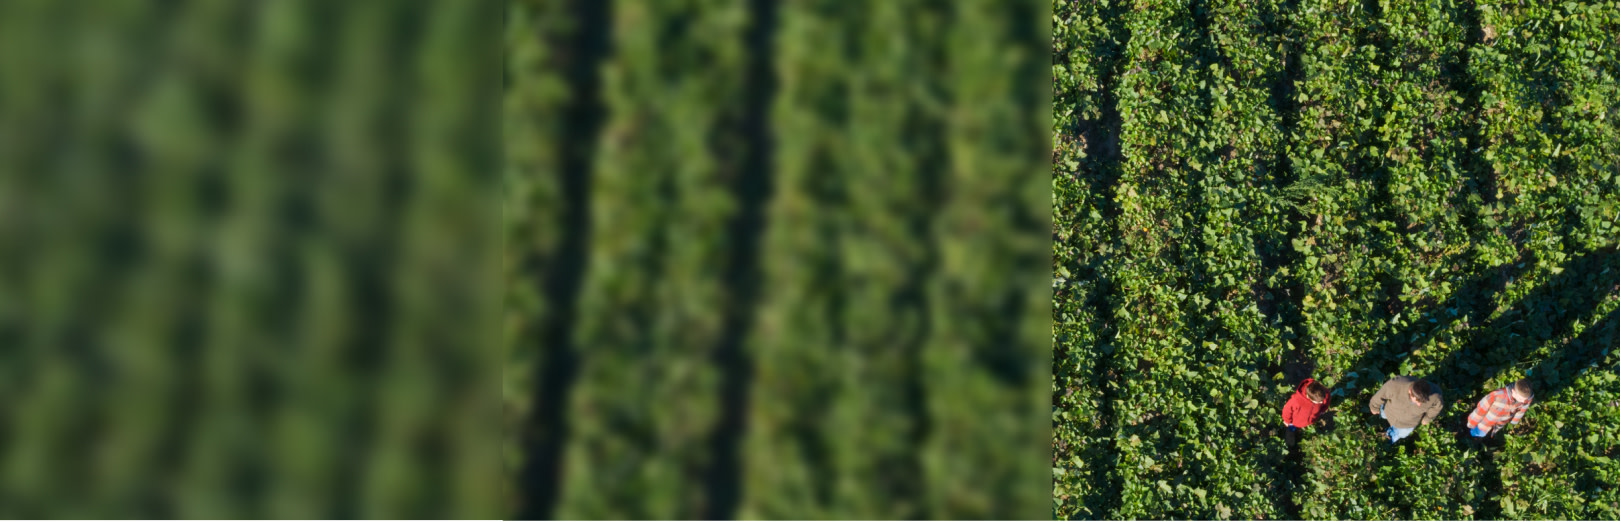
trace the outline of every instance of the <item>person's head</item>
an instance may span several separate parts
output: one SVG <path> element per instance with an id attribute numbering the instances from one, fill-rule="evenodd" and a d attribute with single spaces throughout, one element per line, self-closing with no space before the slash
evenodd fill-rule
<path id="1" fill-rule="evenodd" d="M 1420 379 L 1411 383 L 1409 390 L 1409 395 L 1414 404 L 1422 405 L 1428 401 L 1431 397 L 1433 392 L 1432 387 L 1427 381 Z"/>
<path id="2" fill-rule="evenodd" d="M 1323 385 L 1314 381 L 1306 385 L 1303 391 L 1306 398 L 1312 402 L 1318 404 L 1322 404 L 1326 399 L 1328 391 Z"/>
<path id="3" fill-rule="evenodd" d="M 1513 396 L 1516 401 L 1523 402 L 1531 400 L 1533 396 L 1531 384 L 1527 379 L 1520 379 L 1511 386 Z"/>

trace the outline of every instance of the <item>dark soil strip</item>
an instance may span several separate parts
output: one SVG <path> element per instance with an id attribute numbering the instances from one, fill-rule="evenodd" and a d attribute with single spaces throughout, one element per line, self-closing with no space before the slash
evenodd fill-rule
<path id="1" fill-rule="evenodd" d="M 1453 88 L 1464 95 L 1464 101 L 1459 110 L 1471 117 L 1465 132 L 1466 143 L 1462 160 L 1462 171 L 1465 177 L 1465 185 L 1471 190 L 1460 190 L 1451 203 L 1454 208 L 1461 208 L 1467 211 L 1461 216 L 1472 235 L 1486 232 L 1479 229 L 1481 205 L 1495 203 L 1497 187 L 1494 170 L 1483 156 L 1482 130 L 1484 117 L 1480 99 L 1481 89 L 1472 73 L 1470 52 L 1483 44 L 1483 32 L 1474 1 L 1465 1 L 1458 9 L 1458 19 L 1464 29 L 1466 41 L 1455 61 L 1456 70 L 1448 71 L 1445 76 L 1454 80 Z M 1478 195 L 1479 201 L 1473 204 L 1467 202 L 1470 194 Z"/>
<path id="2" fill-rule="evenodd" d="M 1300 176 L 1294 171 L 1289 149 L 1293 142 L 1301 107 L 1296 99 L 1297 85 L 1303 75 L 1298 44 L 1302 31 L 1292 23 L 1291 16 L 1298 11 L 1298 0 L 1285 1 L 1282 12 L 1274 13 L 1270 22 L 1271 30 L 1284 38 L 1283 71 L 1272 84 L 1269 102 L 1279 117 L 1281 138 L 1273 165 L 1274 195 L 1300 180 Z M 1267 369 L 1266 376 L 1284 373 L 1286 383 L 1294 385 L 1315 374 L 1316 364 L 1308 349 L 1307 340 L 1303 335 L 1306 327 L 1301 308 L 1306 286 L 1297 278 L 1286 278 L 1275 285 L 1263 283 L 1260 287 L 1262 310 L 1273 326 L 1280 330 L 1282 339 L 1293 344 L 1293 349 L 1277 366 Z M 1273 279 L 1281 268 L 1303 265 L 1302 257 L 1291 245 L 1300 235 L 1300 229 L 1293 225 L 1307 222 L 1308 218 L 1297 209 L 1287 211 L 1285 234 L 1257 237 L 1257 251 L 1261 256 L 1263 278 Z M 1293 493 L 1304 486 L 1304 470 L 1301 466 L 1298 446 L 1280 468 L 1284 478 L 1282 497 L 1288 519 L 1301 519 L 1299 502 Z"/>
<path id="3" fill-rule="evenodd" d="M 1375 193 L 1368 205 L 1379 210 L 1371 214 L 1378 220 L 1394 224 L 1397 230 L 1406 230 L 1409 224 L 1405 216 L 1396 211 L 1391 190 L 1392 182 L 1390 169 L 1378 158 L 1358 159 L 1354 168 L 1361 178 L 1371 181 L 1375 187 Z M 1378 0 L 1364 0 L 1362 7 L 1369 22 L 1369 29 L 1358 34 L 1356 39 L 1359 47 L 1372 45 L 1376 50 L 1375 59 L 1380 63 L 1387 63 L 1392 52 L 1390 39 L 1380 22 L 1383 18 L 1383 9 Z M 1406 305 L 1400 298 L 1402 283 L 1397 277 L 1387 273 L 1382 273 L 1377 276 L 1385 302 L 1382 310 L 1375 309 L 1372 320 L 1385 320 L 1405 311 Z M 1385 252 L 1399 252 L 1406 249 L 1398 237 L 1388 237 L 1389 243 L 1376 246 Z M 1387 102 L 1370 108 L 1372 118 L 1381 119 L 1389 108 Z M 1376 88 L 1381 87 L 1383 81 L 1377 76 L 1366 80 Z M 1370 135 L 1380 150 L 1386 150 L 1388 145 Z M 1361 366 L 1352 369 L 1360 372 Z"/>
<path id="4" fill-rule="evenodd" d="M 1100 114 L 1098 119 L 1081 121 L 1077 130 L 1089 148 L 1087 162 L 1080 173 L 1104 222 L 1118 227 L 1121 210 L 1115 197 L 1124 157 L 1120 140 L 1122 120 L 1116 90 L 1121 70 L 1128 61 L 1121 53 L 1132 36 L 1124 23 L 1110 23 L 1119 32 L 1100 42 L 1090 53 L 1101 61 Z M 1087 378 L 1099 391 L 1098 414 L 1102 426 L 1118 429 L 1122 424 L 1115 414 L 1115 379 L 1107 378 L 1115 355 L 1106 341 L 1114 337 L 1110 317 L 1113 294 L 1113 254 L 1092 259 L 1078 274 L 1095 281 L 1095 292 L 1084 306 L 1095 318 L 1104 354 L 1096 358 Z M 1094 494 L 1081 500 L 1100 518 L 1108 518 L 1119 506 L 1122 484 L 1115 470 L 1119 456 L 1112 443 L 1101 443 L 1098 449 L 1102 466 L 1098 475 L 1107 482 L 1094 490 Z M 1124 2 L 1113 2 L 1102 15 L 1107 20 L 1119 20 L 1126 15 Z M 1115 229 L 1110 252 L 1122 252 L 1121 232 Z M 1060 363 L 1065 359 L 1056 353 L 1053 362 Z"/>
<path id="5" fill-rule="evenodd" d="M 1078 173 L 1086 183 L 1091 194 L 1096 194 L 1099 212 L 1105 222 L 1117 223 L 1121 211 L 1114 197 L 1123 157 L 1120 139 L 1122 122 L 1118 106 L 1118 97 L 1115 92 L 1121 68 L 1127 60 L 1121 54 L 1131 36 L 1123 23 L 1113 23 L 1109 25 L 1121 33 L 1099 42 L 1089 53 L 1101 62 L 1100 109 L 1099 119 L 1079 121 L 1075 130 L 1087 145 L 1088 164 Z M 1102 14 L 1106 20 L 1119 20 L 1125 16 L 1123 5 L 1115 3 Z"/>
<path id="6" fill-rule="evenodd" d="M 1182 236 L 1176 240 L 1179 247 L 1177 252 L 1178 262 L 1189 276 L 1190 293 L 1202 293 L 1216 301 L 1220 296 L 1208 290 L 1211 285 L 1206 275 L 1206 247 L 1199 235 L 1209 222 L 1208 213 L 1196 213 L 1190 223 L 1179 231 Z M 1205 0 L 1193 0 L 1187 7 L 1193 26 L 1192 53 L 1194 70 L 1206 71 L 1212 63 L 1226 64 L 1227 60 L 1220 54 L 1210 34 L 1211 20 Z M 1193 169 L 1185 161 L 1177 168 L 1187 175 L 1186 185 L 1188 190 L 1184 200 L 1184 208 L 1196 209 L 1207 208 L 1205 187 L 1206 169 Z M 1210 327 L 1201 308 L 1189 301 L 1184 308 L 1190 334 L 1195 339 L 1209 339 Z M 1207 165 L 1215 165 L 1231 146 L 1229 145 L 1216 152 L 1206 152 L 1196 148 L 1184 153 Z M 1213 106 L 1209 89 L 1198 89 L 1200 114 L 1208 123 L 1209 108 Z"/>
<path id="7" fill-rule="evenodd" d="M 908 369 L 901 383 L 901 396 L 911 420 L 906 436 L 911 451 L 893 467 L 894 472 L 883 484 L 895 486 L 898 497 L 895 504 L 911 506 L 915 511 L 904 514 L 905 518 L 918 520 L 935 518 L 926 497 L 928 480 L 922 460 L 923 450 L 933 430 L 933 421 L 928 402 L 928 374 L 923 358 L 935 326 L 930 309 L 928 284 L 938 273 L 938 240 L 931 234 L 930 225 L 940 206 L 944 188 L 942 172 L 947 172 L 944 138 L 938 131 L 944 124 L 930 124 L 931 119 L 914 116 L 908 134 L 924 142 L 911 149 L 921 152 L 917 173 L 920 179 L 920 199 L 926 202 L 925 207 L 909 218 L 913 237 L 926 238 L 922 259 L 904 286 L 897 290 L 898 304 L 917 316 L 917 324 L 902 346 L 903 366 Z"/>
<path id="8" fill-rule="evenodd" d="M 559 61 L 575 100 L 563 113 L 559 166 L 562 235 L 551 263 L 543 268 L 543 294 L 552 313 L 540 328 L 537 348 L 543 356 L 534 379 L 536 385 L 530 415 L 519 430 L 526 455 L 519 472 L 516 517 L 527 521 L 552 518 L 563 481 L 562 457 L 567 441 L 570 393 L 577 376 L 579 362 L 573 340 L 577 301 L 588 264 L 590 220 L 590 174 L 598 136 L 605 118 L 598 67 L 606 59 L 611 39 L 610 2 L 605 0 L 574 0 L 569 7 L 577 25 L 566 41 L 558 43 Z"/>
<path id="9" fill-rule="evenodd" d="M 1206 248 L 1198 233 L 1209 224 L 1208 213 L 1196 212 L 1188 224 L 1179 230 L 1181 237 L 1177 237 L 1177 262 L 1187 276 L 1191 294 L 1199 293 L 1215 299 L 1220 297 L 1208 288 L 1213 286 L 1207 277 Z M 1210 20 L 1205 0 L 1193 0 L 1187 7 L 1193 26 L 1192 53 L 1194 70 L 1207 71 L 1210 64 L 1223 60 L 1210 36 Z M 1187 175 L 1186 184 L 1188 191 L 1183 200 L 1183 208 L 1197 209 L 1206 208 L 1205 169 L 1194 169 L 1185 160 L 1176 168 Z M 1189 300 L 1183 307 L 1183 316 L 1187 324 L 1187 331 L 1192 339 L 1210 339 L 1211 323 L 1198 305 Z M 1220 159 L 1217 154 L 1192 148 L 1184 153 L 1208 165 L 1214 165 Z M 1199 89 L 1199 116 L 1208 122 L 1208 108 L 1212 106 L 1209 89 Z"/>
<path id="10" fill-rule="evenodd" d="M 902 147 L 919 159 L 912 176 L 916 179 L 917 198 L 924 204 L 902 217 L 914 238 L 923 238 L 923 252 L 906 281 L 895 291 L 894 307 L 915 315 L 917 321 L 900 346 L 901 365 L 908 370 L 898 384 L 905 413 L 910 419 L 905 436 L 910 450 L 903 454 L 894 455 L 883 471 L 880 483 L 892 498 L 891 506 L 910 508 L 900 512 L 902 518 L 917 520 L 937 518 L 942 514 L 934 511 L 940 506 L 929 503 L 930 486 L 923 460 L 925 448 L 934 431 L 934 419 L 930 412 L 928 397 L 930 382 L 924 356 L 929 347 L 929 340 L 936 327 L 932 317 L 928 285 L 938 277 L 941 240 L 934 232 L 932 227 L 948 195 L 947 174 L 951 168 L 948 151 L 948 124 L 941 115 L 915 103 L 902 124 Z M 929 10 L 923 15 L 945 25 L 953 23 L 947 8 L 938 2 L 924 2 L 923 8 Z M 943 66 L 947 61 L 945 49 L 931 45 L 923 54 L 925 63 L 932 69 Z M 942 99 L 948 107 L 952 100 Z"/>
<path id="11" fill-rule="evenodd" d="M 748 8 L 752 23 L 744 35 L 744 48 L 750 51 L 745 67 L 742 101 L 721 132 L 731 133 L 736 150 L 719 150 L 719 157 L 734 159 L 736 171 L 723 173 L 735 180 L 734 195 L 741 209 L 728 226 L 728 239 L 735 242 L 728 252 L 725 307 L 722 334 L 714 353 L 714 362 L 723 374 L 719 394 L 720 414 L 710 442 L 713 460 L 707 481 L 707 499 L 703 517 L 712 520 L 732 520 L 742 499 L 742 446 L 745 439 L 754 361 L 743 346 L 753 320 L 761 287 L 760 244 L 765 231 L 765 209 L 773 191 L 771 163 L 775 151 L 769 116 L 778 85 L 773 66 L 778 3 L 767 0 L 750 0 Z"/>

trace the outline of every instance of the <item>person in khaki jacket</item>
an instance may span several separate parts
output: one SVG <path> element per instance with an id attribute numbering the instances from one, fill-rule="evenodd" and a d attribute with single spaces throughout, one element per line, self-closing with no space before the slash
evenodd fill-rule
<path id="1" fill-rule="evenodd" d="M 1396 376 L 1387 381 L 1374 395 L 1369 404 L 1370 412 L 1378 415 L 1387 420 L 1390 426 L 1386 433 L 1392 444 L 1407 436 L 1419 426 L 1430 424 L 1442 411 L 1443 406 L 1441 394 L 1426 380 L 1405 376 Z"/>

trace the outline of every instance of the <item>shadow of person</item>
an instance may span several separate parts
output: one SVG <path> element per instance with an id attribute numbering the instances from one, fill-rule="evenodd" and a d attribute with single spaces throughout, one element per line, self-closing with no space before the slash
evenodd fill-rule
<path id="1" fill-rule="evenodd" d="M 1617 263 L 1621 258 L 1616 250 L 1604 249 L 1583 254 L 1562 265 L 1560 272 L 1528 293 L 1488 322 L 1470 331 L 1462 346 L 1438 364 L 1431 381 L 1451 393 L 1446 396 L 1478 401 L 1487 382 L 1506 369 L 1523 367 L 1526 358 L 1550 342 L 1569 336 L 1577 323 L 1589 319 L 1607 297 L 1614 295 Z M 1587 325 L 1578 336 L 1559 344 L 1526 372 L 1538 397 L 1550 397 L 1558 394 L 1572 383 L 1576 373 L 1616 345 L 1617 313 L 1611 312 Z"/>
<path id="2" fill-rule="evenodd" d="M 1612 247 L 1579 254 L 1558 268 L 1557 273 L 1508 306 L 1493 307 L 1493 297 L 1507 289 L 1507 283 L 1535 266 L 1532 262 L 1504 265 L 1481 272 L 1461 285 L 1454 294 L 1416 315 L 1402 328 L 1385 337 L 1350 368 L 1358 375 L 1346 374 L 1352 384 L 1342 400 L 1365 401 L 1394 373 L 1403 354 L 1423 345 L 1433 337 L 1461 323 L 1469 327 L 1459 335 L 1460 346 L 1435 366 L 1435 370 L 1425 377 L 1447 401 L 1479 401 L 1487 381 L 1507 369 L 1523 366 L 1523 360 L 1548 342 L 1569 335 L 1575 324 L 1588 318 L 1616 289 L 1614 271 L 1621 257 Z M 1557 347 L 1529 371 L 1538 396 L 1547 397 L 1558 393 L 1570 384 L 1576 372 L 1616 346 L 1616 313 L 1610 313 L 1587 326 L 1580 336 Z M 1465 422 L 1455 414 L 1438 419 L 1449 430 Z"/>

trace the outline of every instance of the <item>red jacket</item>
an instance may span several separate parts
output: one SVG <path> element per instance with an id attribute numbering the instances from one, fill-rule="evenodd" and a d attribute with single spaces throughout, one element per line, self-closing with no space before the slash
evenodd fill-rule
<path id="1" fill-rule="evenodd" d="M 1288 425 L 1298 427 L 1306 427 L 1313 423 L 1328 407 L 1331 401 L 1329 396 L 1325 396 L 1322 404 L 1313 403 L 1303 393 L 1306 386 L 1315 380 L 1308 378 L 1300 384 L 1282 409 L 1282 419 Z"/>

